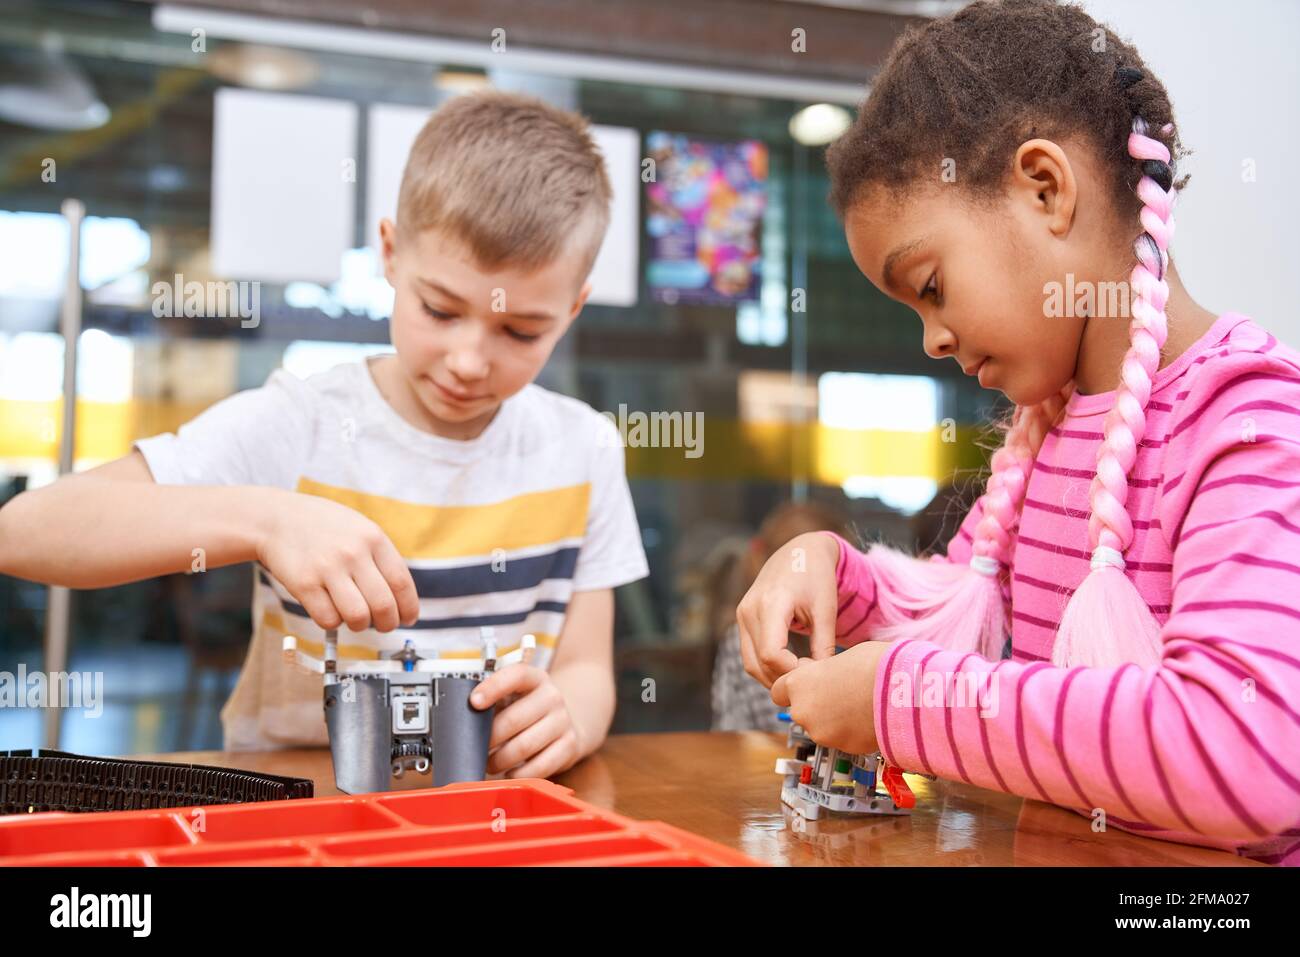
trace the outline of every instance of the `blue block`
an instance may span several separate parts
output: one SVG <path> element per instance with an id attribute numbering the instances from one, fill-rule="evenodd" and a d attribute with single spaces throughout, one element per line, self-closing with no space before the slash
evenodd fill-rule
<path id="1" fill-rule="evenodd" d="M 852 770 L 852 776 L 854 781 L 860 783 L 869 788 L 873 788 L 875 784 L 876 775 L 874 771 L 854 766 Z"/>

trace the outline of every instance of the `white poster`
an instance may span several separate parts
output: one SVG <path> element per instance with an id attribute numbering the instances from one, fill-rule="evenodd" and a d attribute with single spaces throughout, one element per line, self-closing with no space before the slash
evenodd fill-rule
<path id="1" fill-rule="evenodd" d="M 215 96 L 211 230 L 212 271 L 220 279 L 278 282 L 306 281 L 328 285 L 338 279 L 343 251 L 353 247 L 356 180 L 357 106 L 349 101 L 223 87 Z"/>
<path id="2" fill-rule="evenodd" d="M 409 152 L 419 132 L 432 113 L 432 108 L 377 104 L 368 109 L 367 146 L 366 205 L 364 243 L 376 250 L 380 250 L 379 221 L 386 218 L 395 220 L 399 190 Z"/>
<path id="3" fill-rule="evenodd" d="M 592 276 L 593 290 L 589 301 L 595 304 L 619 306 L 634 306 L 638 295 L 640 168 L 640 137 L 635 129 L 601 126 L 593 126 L 593 135 L 605 156 L 612 192 L 611 217 L 608 231 L 595 263 Z"/>

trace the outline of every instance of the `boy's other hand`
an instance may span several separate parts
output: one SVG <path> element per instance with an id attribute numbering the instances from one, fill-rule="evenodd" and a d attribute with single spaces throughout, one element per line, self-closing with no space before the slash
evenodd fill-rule
<path id="1" fill-rule="evenodd" d="M 562 693 L 552 680 L 548 671 L 529 664 L 515 663 L 483 680 L 471 694 L 470 703 L 481 710 L 505 702 L 493 719 L 488 768 L 489 773 L 507 772 L 506 777 L 519 778 L 527 777 L 544 778 L 562 772 L 575 763 L 581 754 L 578 735 Z"/>
<path id="2" fill-rule="evenodd" d="M 346 625 L 355 632 L 372 626 L 382 633 L 417 622 L 419 615 L 418 595 L 411 573 L 395 546 L 378 525 L 348 506 L 306 494 L 290 493 L 273 508 L 273 516 L 257 549 L 257 559 L 278 579 L 323 630 Z"/>

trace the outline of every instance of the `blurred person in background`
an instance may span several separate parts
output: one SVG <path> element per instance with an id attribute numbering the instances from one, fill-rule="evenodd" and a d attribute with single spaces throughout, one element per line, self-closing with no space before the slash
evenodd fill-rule
<path id="1" fill-rule="evenodd" d="M 716 647 L 712 675 L 712 731 L 783 730 L 777 714 L 782 710 L 772 702 L 769 690 L 744 670 L 735 608 L 770 556 L 794 537 L 807 532 L 827 530 L 848 534 L 848 522 L 838 509 L 821 503 L 786 501 L 772 510 L 761 524 L 757 533 L 747 540 L 732 538 L 720 542 L 708 559 L 709 630 Z M 807 645 L 807 636 L 791 632 L 791 650 Z"/>

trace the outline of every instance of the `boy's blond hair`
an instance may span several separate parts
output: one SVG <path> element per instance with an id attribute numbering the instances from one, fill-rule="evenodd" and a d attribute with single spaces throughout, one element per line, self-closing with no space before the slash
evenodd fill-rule
<path id="1" fill-rule="evenodd" d="M 409 155 L 399 193 L 397 219 L 399 233 L 406 236 L 435 227 L 464 242 L 480 266 L 490 270 L 509 265 L 527 271 L 547 265 L 570 248 L 580 249 L 583 256 L 582 280 L 588 276 L 608 225 L 611 191 L 602 156 L 583 117 L 522 94 L 491 90 L 458 96 L 437 109 L 419 133 Z"/>

